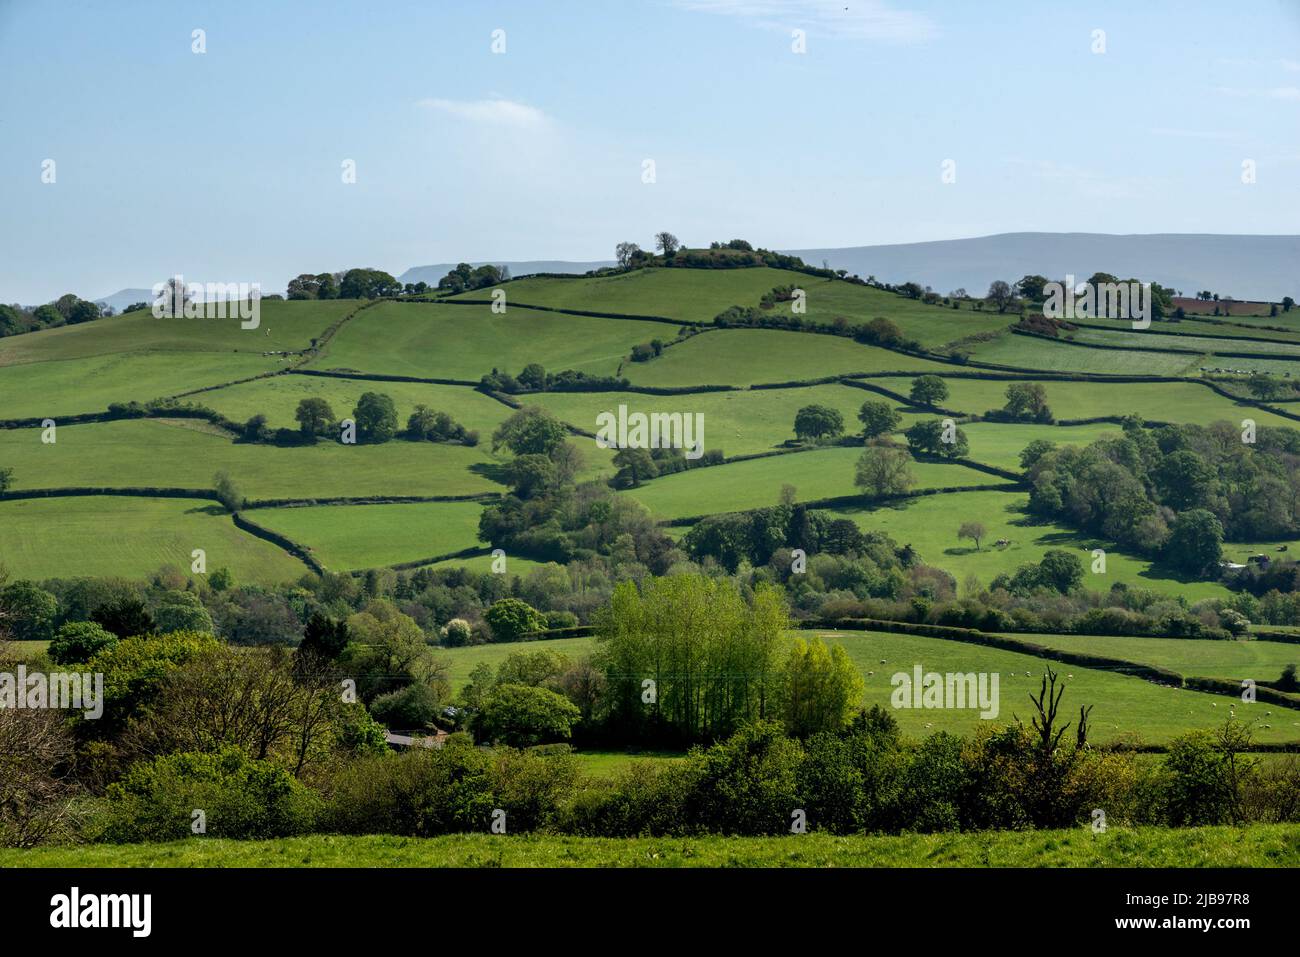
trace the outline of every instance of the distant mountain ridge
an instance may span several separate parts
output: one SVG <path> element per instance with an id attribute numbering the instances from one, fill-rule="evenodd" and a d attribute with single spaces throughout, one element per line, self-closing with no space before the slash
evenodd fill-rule
<path id="1" fill-rule="evenodd" d="M 584 262 L 538 260 L 540 261 L 519 261 L 488 260 L 469 262 L 474 267 L 489 264 L 507 267 L 513 277 L 536 273 L 550 273 L 581 274 L 592 270 L 616 265 L 613 260 Z M 457 263 L 415 266 L 396 277 L 402 284 L 423 281 L 434 286 L 455 267 Z"/>
<path id="2" fill-rule="evenodd" d="M 1191 297 L 1204 289 L 1240 300 L 1280 301 L 1286 295 L 1300 300 L 1300 235 L 1263 236 L 1218 234 L 1128 234 L 1019 232 L 966 239 L 851 247 L 782 249 L 817 267 L 823 263 L 894 284 L 912 280 L 944 294 L 961 287 L 972 295 L 982 295 L 994 279 L 1013 282 L 1030 273 L 1056 279 L 1072 273 L 1080 281 L 1099 271 L 1157 282 Z M 484 260 L 470 263 L 476 267 L 488 263 L 508 267 L 513 276 L 541 273 L 579 274 L 614 265 L 614 261 Z M 403 284 L 423 281 L 433 286 L 456 266 L 455 262 L 411 267 L 397 277 Z M 94 301 L 120 310 L 136 301 L 152 302 L 151 289 L 127 288 Z"/>
<path id="3" fill-rule="evenodd" d="M 1055 280 L 1071 273 L 1081 282 L 1099 270 L 1124 278 L 1151 280 L 1190 296 L 1204 289 L 1237 299 L 1279 301 L 1286 295 L 1300 300 L 1300 235 L 1265 236 L 1216 234 L 1113 234 L 1021 232 L 967 239 L 841 248 L 783 250 L 818 266 L 825 260 L 831 267 L 893 283 L 914 281 L 944 294 L 961 287 L 973 295 L 983 295 L 992 280 L 1016 281 L 1024 275 L 1037 274 Z"/>

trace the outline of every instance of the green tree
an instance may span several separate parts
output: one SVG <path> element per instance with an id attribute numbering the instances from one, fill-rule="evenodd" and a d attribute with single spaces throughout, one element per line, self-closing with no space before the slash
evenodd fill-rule
<path id="1" fill-rule="evenodd" d="M 58 601 L 55 596 L 28 580 L 18 580 L 0 590 L 0 619 L 6 620 L 13 637 L 19 640 L 50 640 L 54 633 L 54 626 L 58 613 Z"/>
<path id="2" fill-rule="evenodd" d="M 874 497 L 902 494 L 910 489 L 916 481 L 910 466 L 911 456 L 902 447 L 886 444 L 874 444 L 866 447 L 859 458 L 856 466 L 855 485 Z"/>
<path id="3" fill-rule="evenodd" d="M 945 425 L 943 420 L 928 420 L 915 423 L 903 432 L 914 454 L 918 453 L 934 455 L 945 458 L 963 458 L 969 451 L 968 440 L 963 430 L 955 426 L 949 427 Z"/>
<path id="4" fill-rule="evenodd" d="M 398 426 L 398 418 L 392 398 L 385 394 L 365 391 L 358 401 L 353 414 L 358 436 L 363 442 L 382 443 L 391 440 L 396 434 Z"/>
<path id="5" fill-rule="evenodd" d="M 0 468 L 0 496 L 9 491 L 13 486 L 13 469 L 9 467 L 7 468 Z"/>
<path id="6" fill-rule="evenodd" d="M 482 741 L 520 748 L 570 740 L 573 726 L 580 721 L 580 710 L 564 696 L 545 688 L 514 684 L 497 684 L 485 701 L 474 722 L 475 735 Z"/>
<path id="7" fill-rule="evenodd" d="M 508 417 L 494 432 L 492 438 L 494 451 L 504 446 L 517 455 L 533 454 L 548 455 L 558 446 L 563 443 L 568 433 L 566 426 L 547 411 L 537 406 L 529 406 Z"/>
<path id="8" fill-rule="evenodd" d="M 858 414 L 858 418 L 862 423 L 864 428 L 863 435 L 868 440 L 883 435 L 891 433 L 897 429 L 902 420 L 901 415 L 887 402 L 874 400 L 870 400 L 863 403 Z"/>
<path id="9" fill-rule="evenodd" d="M 1179 514 L 1170 528 L 1170 536 L 1164 551 L 1166 561 L 1178 569 L 1193 575 L 1203 575 L 1216 571 L 1222 555 L 1223 528 L 1217 517 L 1210 511 L 1203 509 L 1190 509 Z"/>
<path id="10" fill-rule="evenodd" d="M 860 706 L 865 687 L 859 672 L 841 645 L 828 646 L 817 637 L 808 641 L 796 638 L 781 668 L 779 697 L 783 719 L 788 733 L 802 739 L 819 732 L 838 732 L 848 724 L 855 710 Z"/>
<path id="11" fill-rule="evenodd" d="M 245 500 L 242 492 L 229 474 L 224 471 L 220 471 L 214 475 L 213 486 L 215 494 L 219 502 L 231 513 L 238 511 L 243 507 Z"/>
<path id="12" fill-rule="evenodd" d="M 957 536 L 959 540 L 969 539 L 974 541 L 978 552 L 980 548 L 980 543 L 987 533 L 984 525 L 977 521 L 963 522 L 958 531 Z"/>
<path id="13" fill-rule="evenodd" d="M 1035 302 L 1043 300 L 1044 296 L 1044 288 L 1048 282 L 1047 278 L 1040 275 L 1031 274 L 1025 276 L 1015 284 L 1015 291 L 1025 299 Z"/>
<path id="14" fill-rule="evenodd" d="M 162 598 L 153 613 L 158 632 L 164 634 L 179 631 L 213 632 L 212 618 L 195 593 L 184 591 L 169 591 Z"/>
<path id="15" fill-rule="evenodd" d="M 95 622 L 69 622 L 61 626 L 48 647 L 51 660 L 58 664 L 86 663 L 99 651 L 114 644 L 118 641 L 117 637 Z"/>
<path id="16" fill-rule="evenodd" d="M 924 375 L 913 380 L 911 384 L 910 395 L 911 400 L 914 404 L 926 406 L 935 406 L 948 398 L 949 393 L 948 388 L 943 379 L 933 375 Z"/>
<path id="17" fill-rule="evenodd" d="M 298 423 L 303 434 L 314 437 L 325 433 L 331 429 L 335 420 L 334 412 L 327 400 L 319 397 L 311 397 L 300 400 L 294 417 Z"/>
<path id="18" fill-rule="evenodd" d="M 504 598 L 495 602 L 486 613 L 485 618 L 492 630 L 494 639 L 500 642 L 511 642 L 521 640 L 525 634 L 544 630 L 546 626 L 544 616 L 525 602 L 516 598 Z"/>
<path id="19" fill-rule="evenodd" d="M 821 405 L 809 405 L 798 410 L 794 422 L 794 430 L 798 439 L 819 441 L 839 436 L 843 431 L 843 418 L 837 410 Z"/>

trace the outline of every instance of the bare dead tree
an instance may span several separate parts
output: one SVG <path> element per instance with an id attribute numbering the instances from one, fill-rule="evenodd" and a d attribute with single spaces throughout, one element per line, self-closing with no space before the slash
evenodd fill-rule
<path id="1" fill-rule="evenodd" d="M 1094 705 L 1084 706 L 1080 705 L 1080 717 L 1077 725 L 1076 746 L 1079 749 L 1085 749 L 1088 745 L 1088 717 Z"/>
<path id="2" fill-rule="evenodd" d="M 1060 700 L 1064 692 L 1064 684 L 1057 688 L 1057 675 L 1049 665 L 1041 682 L 1040 693 L 1036 699 L 1031 693 L 1030 698 L 1037 713 L 1032 719 L 1032 725 L 1039 738 L 1039 751 L 1044 756 L 1049 756 L 1055 753 L 1062 737 L 1069 727 L 1068 722 L 1056 728 Z"/>

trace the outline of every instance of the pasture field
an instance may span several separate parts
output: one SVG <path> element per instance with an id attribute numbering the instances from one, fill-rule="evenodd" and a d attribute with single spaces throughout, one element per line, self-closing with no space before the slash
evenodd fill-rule
<path id="1" fill-rule="evenodd" d="M 1246 417 L 1254 418 L 1259 425 L 1296 428 L 1300 423 L 1227 398 L 1202 385 L 1185 382 L 1096 383 L 1050 380 L 1041 380 L 1048 404 L 1057 420 L 1084 419 L 1106 416 L 1138 415 L 1145 420 L 1206 425 L 1216 421 L 1228 421 L 1236 424 Z M 981 415 L 1006 405 L 1006 389 L 1014 383 L 1006 381 L 945 377 L 950 396 L 941 405 L 966 414 Z M 883 378 L 866 381 L 907 394 L 909 386 L 907 380 Z M 1054 440 L 1063 445 L 1074 440 L 1063 438 Z"/>
<path id="2" fill-rule="evenodd" d="M 765 507 L 778 504 L 782 487 L 787 484 L 795 486 L 798 500 L 805 502 L 834 497 L 861 494 L 854 484 L 856 462 L 862 453 L 862 447 L 832 447 L 694 469 L 658 478 L 625 493 L 646 505 L 657 518 L 662 520 Z M 960 465 L 913 461 L 911 468 L 917 480 L 916 489 L 993 484 L 1006 481 Z"/>
<path id="3" fill-rule="evenodd" d="M 1300 358 L 1300 342 L 1290 344 L 1276 343 L 1268 341 L 1234 342 L 1217 338 L 1202 338 L 1190 335 L 1181 335 L 1177 337 L 1145 335 L 1143 330 L 1108 330 L 1080 329 L 1069 334 L 1069 338 L 1078 342 L 1107 344 L 1127 348 L 1190 349 L 1205 353 L 1238 352 L 1264 353 Z"/>
<path id="4" fill-rule="evenodd" d="M 509 306 L 505 314 L 494 314 L 487 305 L 457 306 L 436 304 L 384 302 L 364 311 L 343 326 L 308 368 L 427 378 L 457 379 L 475 382 L 495 368 L 516 376 L 529 363 L 539 363 L 552 373 L 571 368 L 592 375 L 613 375 L 635 344 L 658 338 L 669 340 L 675 336 L 678 328 L 658 322 L 581 317 Z"/>
<path id="5" fill-rule="evenodd" d="M 98 356 L 0 366 L 0 418 L 10 419 L 55 417 L 106 411 L 110 403 L 150 400 L 274 372 L 285 367 L 283 360 L 245 353 L 158 353 L 111 353 Z"/>
<path id="6" fill-rule="evenodd" d="M 894 371 L 941 374 L 954 366 L 858 343 L 846 337 L 777 330 L 732 328 L 704 332 L 665 350 L 662 355 L 647 362 L 624 364 L 623 375 L 635 385 L 678 388 L 705 385 L 749 386 L 758 383 L 802 381 L 840 375 Z"/>
<path id="7" fill-rule="evenodd" d="M 404 428 L 408 417 L 420 403 L 447 413 L 465 428 L 478 431 L 482 442 L 489 443 L 492 431 L 513 412 L 511 408 L 469 387 L 289 374 L 267 378 L 210 391 L 194 397 L 195 401 L 212 408 L 236 422 L 243 422 L 257 414 L 265 415 L 271 428 L 299 428 L 294 415 L 300 400 L 308 398 L 326 399 L 337 419 L 351 416 L 361 395 L 367 392 L 378 392 L 393 397 L 400 427 Z"/>
<path id="8" fill-rule="evenodd" d="M 1106 436 L 1117 436 L 1121 434 L 1120 426 L 1105 423 L 1070 426 L 1061 426 L 1015 423 L 977 422 L 960 426 L 968 438 L 969 450 L 967 457 L 971 460 L 1016 472 L 1021 473 L 1020 454 L 1027 445 L 1036 440 L 1043 439 L 1061 446 L 1072 445 L 1085 446 Z"/>
<path id="9" fill-rule="evenodd" d="M 477 538 L 478 521 L 483 507 L 478 502 L 438 502 L 432 503 L 302 507 L 249 510 L 245 514 L 251 520 L 310 548 L 313 556 L 331 571 L 360 570 L 449 554 L 463 549 L 484 546 Z"/>
<path id="10" fill-rule="evenodd" d="M 841 413 L 847 434 L 860 433 L 862 427 L 856 415 L 865 401 L 884 401 L 903 414 L 902 429 L 921 418 L 932 418 L 934 414 L 922 414 L 880 395 L 838 383 L 811 387 L 698 393 L 687 395 L 662 396 L 623 392 L 601 393 L 544 393 L 519 397 L 525 404 L 542 406 L 564 421 L 590 432 L 597 431 L 597 415 L 607 411 L 617 414 L 618 405 L 627 405 L 627 412 L 702 414 L 706 450 L 718 449 L 730 456 L 770 451 L 795 438 L 793 424 L 797 410 L 810 404 L 825 405 Z"/>
<path id="11" fill-rule="evenodd" d="M 1178 336 L 1187 335 L 1191 336 L 1206 335 L 1212 338 L 1225 337 L 1243 340 L 1240 349 L 1226 338 L 1218 340 L 1237 351 L 1250 351 L 1250 341 L 1258 338 L 1286 340 L 1300 345 L 1300 324 L 1286 314 L 1280 314 L 1276 317 L 1251 318 L 1235 316 L 1225 322 L 1194 318 L 1189 313 L 1186 319 L 1175 321 L 1154 321 L 1148 330 L 1133 330 L 1131 322 L 1127 320 L 1094 318 L 1086 321 L 1091 325 L 1103 326 L 1119 331 L 1132 331 L 1153 333 L 1175 345 L 1179 342 Z M 1166 338 L 1163 333 L 1173 334 Z"/>
<path id="12" fill-rule="evenodd" d="M 463 445 L 396 440 L 378 445 L 346 445 L 324 441 L 313 446 L 293 447 L 236 443 L 223 434 L 212 434 L 202 421 L 146 419 L 66 426 L 58 430 L 56 444 L 42 444 L 39 429 L 0 430 L 0 458 L 13 468 L 15 489 L 71 487 L 159 487 L 212 488 L 214 473 L 225 470 L 249 498 L 309 498 L 378 495 L 467 495 L 501 491 L 491 478 L 501 467 L 484 447 L 470 448 Z"/>
<path id="13" fill-rule="evenodd" d="M 216 503 L 195 500 L 111 497 L 73 497 L 67 498 L 0 501 L 0 564 L 29 579 L 87 576 L 147 578 L 164 565 L 172 565 L 188 574 L 194 549 L 204 549 L 209 571 L 228 566 L 239 581 L 278 582 L 294 580 L 309 571 L 305 565 L 274 545 L 239 529 Z"/>
<path id="14" fill-rule="evenodd" d="M 1300 825 L 1260 825 L 1168 829 L 1112 827 L 1097 835 L 1088 829 L 924 834 L 834 836 L 814 831 L 810 834 L 777 837 L 589 838 L 535 834 L 519 835 L 458 834 L 432 838 L 318 835 L 262 841 L 238 841 L 207 837 L 162 844 L 51 846 L 34 849 L 0 850 L 0 867 L 496 867 L 712 867 L 1133 867 L 1300 867 Z"/>
<path id="15" fill-rule="evenodd" d="M 1052 662 L 1029 655 L 945 639 L 891 633 L 815 631 L 811 633 L 842 645 L 863 675 L 866 686 L 865 703 L 889 709 L 905 733 L 918 738 L 941 730 L 968 736 L 983 727 L 1000 727 L 1014 722 L 1016 714 L 1027 721 L 1032 709 L 1030 694 L 1038 694 L 1045 664 L 1051 664 L 1066 685 L 1060 706 L 1065 717 L 1076 716 L 1080 705 L 1095 705 L 1090 717 L 1093 742 L 1135 741 L 1147 744 L 1167 744 L 1172 738 L 1194 729 L 1211 730 L 1225 721 L 1232 698 L 1157 684 L 1140 678 Z M 926 673 L 999 673 L 1000 712 L 993 719 L 981 719 L 979 709 L 936 709 L 892 708 L 892 676 L 900 671 L 910 675 L 918 663 Z M 1300 711 L 1274 710 L 1283 716 L 1268 729 L 1256 725 L 1254 738 L 1259 744 L 1300 740 Z"/>
<path id="16" fill-rule="evenodd" d="M 258 327 L 244 330 L 238 318 L 155 318 L 148 309 L 76 325 L 68 325 L 0 339 L 0 366 L 128 353 L 161 352 L 200 352 L 260 354 L 305 350 L 335 322 L 365 303 L 360 300 L 294 301 L 263 300 Z"/>
<path id="17" fill-rule="evenodd" d="M 975 575 L 985 587 L 999 574 L 1013 574 L 1021 565 L 1039 562 L 1048 549 L 1063 549 L 1078 554 L 1086 570 L 1093 564 L 1092 549 L 1101 547 L 1107 551 L 1105 574 L 1086 574 L 1084 585 L 1091 590 L 1106 591 L 1117 581 L 1172 596 L 1184 595 L 1191 601 L 1212 597 L 1226 598 L 1230 593 L 1221 585 L 1209 582 L 1180 581 L 1167 569 L 1155 567 L 1143 559 L 1116 551 L 1107 543 L 1056 524 L 1045 523 L 1026 512 L 1028 497 L 1024 492 L 978 491 L 921 497 L 873 508 L 844 508 L 824 511 L 829 517 L 853 519 L 863 531 L 886 532 L 901 545 L 911 544 L 927 563 L 947 570 L 962 588 L 968 575 Z M 979 521 L 988 531 L 978 550 L 970 540 L 957 540 L 958 526 L 969 521 Z M 1012 544 L 998 548 L 993 543 L 1004 538 Z"/>
<path id="18" fill-rule="evenodd" d="M 1036 634 L 1024 635 L 1025 639 L 1050 648 L 1109 656 L 1133 662 L 1171 669 L 1185 677 L 1217 677 L 1274 681 L 1288 664 L 1300 665 L 1300 644 L 1258 640 L 1209 640 L 1153 638 L 1147 637 Z M 1260 716 L 1270 709 L 1283 725 L 1300 720 L 1300 710 L 1292 714 L 1268 704 L 1257 704 L 1252 714 Z"/>
<path id="19" fill-rule="evenodd" d="M 1113 374 L 1181 376 L 1197 374 L 1196 369 L 1205 363 L 1203 357 L 1152 350 L 1129 350 L 1091 349 L 1024 335 L 1007 335 L 975 347 L 970 358 L 983 362 L 1032 370 Z M 1233 364 L 1245 362 L 1249 360 L 1232 360 Z"/>
<path id="20" fill-rule="evenodd" d="M 551 651 L 576 660 L 589 654 L 595 650 L 597 640 L 593 637 L 551 639 L 540 641 L 502 642 L 437 649 L 437 654 L 448 666 L 448 677 L 454 690 L 458 691 L 468 684 L 474 668 L 481 664 L 487 664 L 495 670 L 509 655 L 516 652 L 529 653 L 540 651 Z"/>
<path id="21" fill-rule="evenodd" d="M 1011 317 L 991 311 L 975 311 L 968 303 L 957 309 L 940 305 L 931 305 L 894 293 L 842 281 L 803 276 L 790 281 L 807 292 L 805 319 L 818 322 L 832 322 L 838 317 L 845 317 L 855 326 L 879 317 L 888 318 L 899 326 L 907 338 L 917 340 L 924 348 L 933 349 L 962 338 L 1006 328 L 1015 320 Z M 790 303 L 777 303 L 771 311 L 790 310 Z"/>
<path id="22" fill-rule="evenodd" d="M 498 287 L 506 293 L 507 302 L 624 315 L 652 315 L 694 323 L 711 323 L 716 315 L 733 305 L 757 305 L 760 297 L 772 288 L 802 281 L 825 282 L 801 273 L 763 267 L 736 269 L 675 269 L 647 268 L 617 275 L 594 277 L 539 277 L 518 279 Z M 490 300 L 491 290 L 476 290 L 449 298 L 485 301 Z M 666 341 L 677 334 L 672 326 L 661 326 L 659 332 L 644 339 L 661 338 Z"/>
<path id="23" fill-rule="evenodd" d="M 1045 664 L 1051 664 L 1067 685 L 1062 705 L 1065 714 L 1076 714 L 1079 704 L 1094 704 L 1092 740 L 1101 743 L 1124 741 L 1161 745 L 1189 730 L 1214 728 L 1226 719 L 1231 700 L 1219 695 L 1162 686 L 1146 680 L 1102 670 L 1051 662 L 1037 657 L 986 646 L 923 636 L 861 631 L 808 630 L 789 632 L 790 638 L 816 636 L 843 646 L 866 683 L 865 705 L 879 705 L 892 713 L 905 733 L 918 739 L 939 731 L 967 735 L 984 726 L 1001 727 L 1032 712 L 1027 695 L 1038 692 Z M 939 709 L 894 709 L 891 703 L 892 676 L 901 670 L 910 674 L 917 663 L 926 671 L 999 673 L 999 714 L 983 720 L 977 710 Z M 597 649 L 594 636 L 533 642 L 498 643 L 443 649 L 437 653 L 448 664 L 450 680 L 457 691 L 468 683 L 472 668 L 484 661 L 494 668 L 514 651 L 554 650 L 575 660 Z M 1258 743 L 1300 742 L 1300 713 L 1275 708 L 1271 728 L 1255 727 Z M 1213 644 L 1182 639 L 1115 638 L 1103 642 L 1157 642 L 1171 646 L 1164 654 L 1208 660 L 1213 653 L 1194 646 Z M 1140 663 L 1158 663 L 1116 651 L 1115 656 Z M 1076 636 L 1056 636 L 1054 647 L 1075 647 L 1059 644 Z M 1210 672 L 1180 672 L 1187 676 L 1225 676 Z M 1047 645 L 1042 636 L 1025 635 L 1024 640 Z M 1272 681 L 1281 672 L 1280 665 L 1265 676 Z M 1108 654 L 1101 645 L 1083 649 Z"/>

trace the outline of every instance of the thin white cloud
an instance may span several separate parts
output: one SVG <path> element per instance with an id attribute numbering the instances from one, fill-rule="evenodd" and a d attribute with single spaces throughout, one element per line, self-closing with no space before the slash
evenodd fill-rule
<path id="1" fill-rule="evenodd" d="M 538 128 L 547 124 L 549 118 L 541 110 L 525 104 L 498 97 L 479 100 L 454 100 L 439 98 L 425 98 L 416 102 L 417 107 L 434 110 L 479 124 L 520 128 Z"/>
<path id="2" fill-rule="evenodd" d="M 804 28 L 811 34 L 859 39 L 901 42 L 915 42 L 928 39 L 936 33 L 933 21 L 924 14 L 892 9 L 882 0 L 673 0 L 675 5 L 684 10 L 736 17 L 765 28 L 788 30 L 792 28 Z"/>

